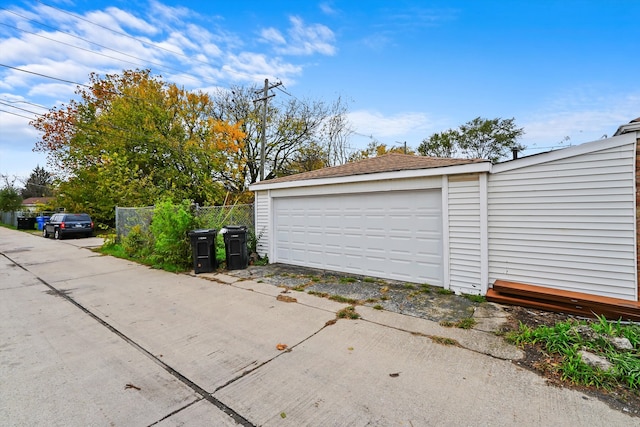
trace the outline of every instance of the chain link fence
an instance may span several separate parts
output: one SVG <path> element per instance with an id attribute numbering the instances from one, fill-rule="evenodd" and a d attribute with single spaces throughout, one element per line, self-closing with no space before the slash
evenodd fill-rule
<path id="1" fill-rule="evenodd" d="M 249 232 L 254 233 L 255 228 L 254 221 L 254 211 L 252 203 L 244 205 L 215 206 L 207 207 L 194 206 L 194 213 L 197 219 L 198 227 L 220 230 L 223 227 L 229 225 L 242 225 L 247 227 Z M 154 207 L 149 205 L 148 207 L 116 207 L 116 232 L 118 241 L 127 236 L 131 229 L 135 226 L 140 226 L 143 231 L 148 231 L 150 225 L 153 217 Z"/>
<path id="2" fill-rule="evenodd" d="M 148 231 L 153 216 L 154 206 L 149 206 L 147 207 L 116 207 L 115 220 L 117 241 L 119 241 L 128 235 L 131 229 L 135 226 L 140 226 L 143 231 Z"/>

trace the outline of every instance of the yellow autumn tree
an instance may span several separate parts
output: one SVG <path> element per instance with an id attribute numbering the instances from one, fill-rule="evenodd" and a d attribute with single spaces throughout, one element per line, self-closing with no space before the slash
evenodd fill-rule
<path id="1" fill-rule="evenodd" d="M 42 138 L 37 142 L 35 150 L 47 153 L 49 165 L 61 180 L 59 188 L 59 201 L 62 206 L 91 213 L 100 221 L 113 224 L 115 206 L 136 206 L 153 204 L 158 197 L 170 197 L 176 200 L 188 199 L 201 204 L 213 204 L 223 201 L 226 186 L 225 179 L 236 166 L 231 160 L 243 146 L 244 136 L 239 124 L 213 119 L 213 100 L 206 93 L 187 91 L 151 75 L 150 70 L 129 70 L 122 73 L 103 76 L 91 74 L 89 87 L 79 87 L 77 93 L 80 99 L 50 111 L 31 124 L 42 133 Z"/>

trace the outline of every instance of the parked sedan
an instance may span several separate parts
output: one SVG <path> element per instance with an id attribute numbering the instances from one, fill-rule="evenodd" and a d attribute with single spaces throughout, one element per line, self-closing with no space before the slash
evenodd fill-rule
<path id="1" fill-rule="evenodd" d="M 58 213 L 51 216 L 51 218 L 43 226 L 43 237 L 47 238 L 52 236 L 56 239 L 61 239 L 64 237 L 75 235 L 76 236 L 81 236 L 92 237 L 94 229 L 94 224 L 90 216 L 87 214 Z"/>

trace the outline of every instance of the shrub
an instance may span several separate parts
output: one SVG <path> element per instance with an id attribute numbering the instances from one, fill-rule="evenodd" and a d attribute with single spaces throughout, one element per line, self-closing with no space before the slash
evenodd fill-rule
<path id="1" fill-rule="evenodd" d="M 151 249 L 153 246 L 153 238 L 151 234 L 143 229 L 140 225 L 136 225 L 131 228 L 128 235 L 123 239 L 122 243 L 123 249 L 128 256 L 134 258 L 147 258 L 151 253 Z"/>
<path id="2" fill-rule="evenodd" d="M 191 259 L 191 250 L 188 232 L 193 229 L 196 224 L 194 217 L 190 210 L 190 203 L 186 199 L 176 206 L 170 199 L 166 198 L 157 202 L 155 206 L 153 218 L 150 229 L 154 239 L 154 249 L 153 258 L 154 262 L 162 264 L 169 264 L 187 269 L 190 265 Z"/>

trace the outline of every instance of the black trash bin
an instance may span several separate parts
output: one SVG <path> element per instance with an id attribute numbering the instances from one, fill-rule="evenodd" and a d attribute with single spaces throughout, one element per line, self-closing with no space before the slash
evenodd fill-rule
<path id="1" fill-rule="evenodd" d="M 247 231 L 247 226 L 227 226 L 223 228 L 227 231 L 223 234 L 224 238 L 226 258 L 226 265 L 228 270 L 233 270 L 244 269 L 248 267 Z"/>
<path id="2" fill-rule="evenodd" d="M 35 228 L 36 218 L 32 217 L 21 217 L 17 218 L 17 229 L 28 230 L 32 230 Z"/>
<path id="3" fill-rule="evenodd" d="M 194 272 L 197 274 L 201 273 L 214 272 L 217 266 L 216 253 L 216 244 L 215 246 L 216 233 L 216 229 L 197 229 L 189 232 L 193 255 Z"/>

